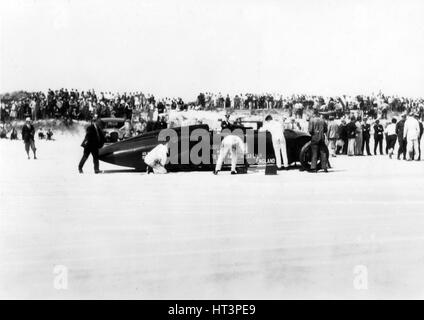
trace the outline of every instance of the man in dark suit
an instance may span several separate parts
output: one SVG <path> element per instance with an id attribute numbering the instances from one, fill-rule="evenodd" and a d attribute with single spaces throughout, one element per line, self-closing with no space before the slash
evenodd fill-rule
<path id="1" fill-rule="evenodd" d="M 400 156 L 403 155 L 403 160 L 406 160 L 406 139 L 404 139 L 404 127 L 406 119 L 406 114 L 402 114 L 401 116 L 401 120 L 397 122 L 396 127 L 396 133 L 398 137 L 398 154 L 397 159 L 400 160 Z"/>
<path id="2" fill-rule="evenodd" d="M 227 129 L 232 130 L 233 130 L 233 125 L 230 121 L 229 118 L 230 120 L 230 113 L 226 113 L 225 118 L 225 119 L 221 121 L 221 130 Z"/>
<path id="3" fill-rule="evenodd" d="M 33 150 L 34 159 L 37 159 L 36 154 L 36 149 L 34 140 L 35 130 L 34 126 L 32 125 L 30 117 L 26 117 L 26 122 L 22 129 L 22 138 L 24 142 L 25 146 L 25 150 L 29 159 L 30 159 L 29 150 L 31 146 L 32 152 Z"/>
<path id="4" fill-rule="evenodd" d="M 337 147 L 336 154 L 347 154 L 348 141 L 347 134 L 347 127 L 346 122 L 343 118 L 339 127 L 338 134 L 340 142 L 339 146 Z"/>
<path id="5" fill-rule="evenodd" d="M 420 120 L 420 116 L 419 113 L 415 113 L 414 116 L 417 120 L 418 121 L 420 130 L 418 140 L 418 151 L 419 155 L 418 156 L 417 161 L 420 161 L 421 159 L 421 140 L 424 132 L 424 128 L 423 124 Z"/>
<path id="6" fill-rule="evenodd" d="M 100 172 L 99 168 L 99 164 L 98 153 L 100 148 L 103 147 L 105 139 L 102 129 L 102 127 L 100 119 L 98 119 L 86 128 L 86 135 L 82 144 L 80 145 L 84 148 L 83 157 L 82 157 L 78 167 L 80 173 L 83 173 L 83 167 L 91 152 L 93 159 L 94 166 L 94 170 L 96 174 Z"/>
<path id="7" fill-rule="evenodd" d="M 367 153 L 369 156 L 371 155 L 369 143 L 370 139 L 370 136 L 371 126 L 368 118 L 366 118 L 363 127 L 363 133 L 362 150 L 362 154 L 364 154 L 364 149 L 366 148 Z"/>
<path id="8" fill-rule="evenodd" d="M 383 155 L 383 144 L 384 132 L 384 128 L 380 123 L 378 119 L 375 121 L 374 130 L 374 155 L 378 154 L 377 153 L 377 149 L 379 146 L 380 155 Z"/>
<path id="9" fill-rule="evenodd" d="M 311 135 L 311 145 L 312 155 L 310 172 L 317 172 L 317 165 L 318 153 L 320 153 L 321 166 L 324 172 L 328 172 L 327 167 L 327 155 L 325 151 L 326 146 L 325 143 L 325 134 L 327 131 L 327 125 L 325 121 L 319 115 L 318 111 L 316 109 L 314 112 L 314 116 L 309 122 L 308 130 Z"/>

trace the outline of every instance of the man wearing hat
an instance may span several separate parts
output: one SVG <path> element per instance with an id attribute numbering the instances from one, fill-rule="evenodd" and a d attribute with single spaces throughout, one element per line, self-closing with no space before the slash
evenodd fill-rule
<path id="1" fill-rule="evenodd" d="M 28 159 L 30 159 L 29 151 L 30 147 L 33 151 L 34 159 L 37 159 L 36 154 L 36 149 L 34 140 L 35 130 L 35 129 L 32 123 L 31 118 L 27 117 L 26 122 L 22 129 L 22 138 L 24 142 L 25 146 L 26 154 L 27 152 Z"/>

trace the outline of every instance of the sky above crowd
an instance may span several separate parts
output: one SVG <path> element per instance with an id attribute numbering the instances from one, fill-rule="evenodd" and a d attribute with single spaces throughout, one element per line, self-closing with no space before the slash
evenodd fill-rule
<path id="1" fill-rule="evenodd" d="M 181 0 L 177 1 L 157 0 L 134 1 L 128 0 L 110 1 L 80 0 L 1 0 L 0 5 L 0 92 L 19 90 L 41 90 L 65 88 L 90 89 L 125 92 L 142 91 L 161 96 L 180 96 L 186 99 L 194 99 L 199 92 L 246 93 L 304 93 L 328 95 L 370 93 L 381 90 L 385 93 L 412 96 L 424 96 L 424 0 L 321 0 L 278 1 L 274 0 Z"/>

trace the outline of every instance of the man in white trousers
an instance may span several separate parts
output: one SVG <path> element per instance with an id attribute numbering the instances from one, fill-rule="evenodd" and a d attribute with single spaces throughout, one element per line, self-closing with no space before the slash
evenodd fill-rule
<path id="1" fill-rule="evenodd" d="M 282 124 L 277 121 L 273 119 L 271 115 L 266 116 L 264 125 L 258 130 L 262 132 L 265 131 L 269 131 L 271 134 L 274 151 L 276 159 L 277 167 L 278 170 L 284 169 L 287 170 L 289 165 L 288 162 L 287 150 L 286 146 L 286 142 L 284 134 L 284 128 Z M 282 161 L 283 159 L 283 167 L 282 165 Z"/>
<path id="2" fill-rule="evenodd" d="M 225 137 L 221 142 L 220 151 L 214 172 L 215 176 L 221 169 L 223 161 L 228 153 L 231 152 L 231 174 L 237 174 L 236 168 L 237 160 L 237 150 L 238 148 L 243 155 L 246 153 L 246 148 L 244 143 L 240 137 L 236 135 L 232 135 L 230 134 Z"/>
<path id="3" fill-rule="evenodd" d="M 147 170 L 146 171 L 148 174 L 152 172 L 156 174 L 163 174 L 167 173 L 165 166 L 167 160 L 168 154 L 168 143 L 169 139 L 164 143 L 160 144 L 153 149 L 145 156 L 144 161 L 145 162 L 147 166 Z"/>
<path id="4" fill-rule="evenodd" d="M 418 160 L 419 152 L 418 144 L 420 132 L 420 128 L 418 120 L 414 117 L 414 114 L 410 114 L 410 115 L 405 122 L 404 127 L 404 139 L 406 139 L 407 143 L 407 160 L 409 161 L 414 160 L 414 155 L 416 160 Z"/>

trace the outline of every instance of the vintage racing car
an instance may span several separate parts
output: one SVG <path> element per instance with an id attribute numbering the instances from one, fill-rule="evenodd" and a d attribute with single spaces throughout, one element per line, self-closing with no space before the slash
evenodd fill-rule
<path id="1" fill-rule="evenodd" d="M 208 125 L 203 124 L 169 129 L 164 129 L 150 132 L 105 146 L 99 152 L 99 160 L 119 166 L 133 168 L 139 171 L 146 171 L 146 165 L 143 160 L 145 155 L 156 146 L 160 143 L 159 138 L 162 130 L 173 130 L 174 137 L 169 143 L 178 149 L 177 158 L 172 159 L 166 166 L 168 171 L 184 171 L 213 170 L 214 168 L 221 141 L 226 132 L 217 133 L 210 130 Z M 241 126 L 234 129 L 239 129 L 238 133 L 242 135 L 245 141 L 249 140 L 247 152 L 243 166 L 253 166 L 262 165 L 275 162 L 275 156 L 272 144 L 271 135 L 269 132 L 261 132 L 258 130 L 262 123 L 258 123 L 255 129 Z M 302 169 L 310 169 L 311 149 L 310 144 L 311 136 L 307 133 L 299 131 L 286 129 L 284 133 L 286 139 L 288 159 L 290 164 L 296 163 L 300 163 Z M 189 155 L 194 151 L 193 149 L 200 142 L 206 143 L 210 155 L 203 157 L 203 161 L 192 159 Z M 265 149 L 259 146 L 261 143 L 265 145 Z M 318 169 L 321 165 L 318 161 Z M 326 150 L 328 156 L 328 149 Z"/>

